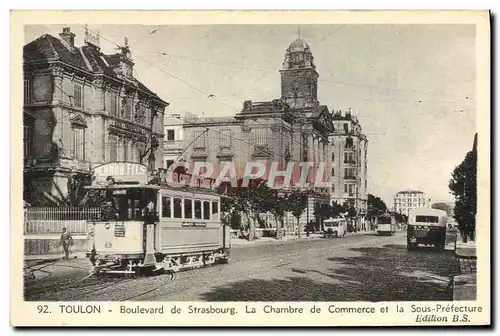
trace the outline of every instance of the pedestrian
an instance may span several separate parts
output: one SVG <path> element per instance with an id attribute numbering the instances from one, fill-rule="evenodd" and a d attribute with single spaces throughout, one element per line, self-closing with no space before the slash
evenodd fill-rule
<path id="1" fill-rule="evenodd" d="M 61 245 L 63 246 L 64 254 L 65 254 L 64 259 L 67 260 L 69 259 L 69 251 L 70 247 L 73 243 L 73 240 L 71 235 L 67 230 L 66 228 L 63 228 L 60 240 L 61 240 Z"/>

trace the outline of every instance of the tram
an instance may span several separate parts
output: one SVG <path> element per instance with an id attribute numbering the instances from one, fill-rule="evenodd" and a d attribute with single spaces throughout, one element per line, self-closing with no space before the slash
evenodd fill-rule
<path id="1" fill-rule="evenodd" d="M 377 234 L 380 235 L 387 235 L 391 236 L 395 234 L 397 225 L 396 224 L 395 219 L 393 216 L 389 215 L 384 215 L 376 217 L 377 224 L 376 226 Z"/>
<path id="2" fill-rule="evenodd" d="M 150 180 L 145 166 L 137 163 L 113 162 L 94 168 L 94 182 L 87 189 L 100 196 L 104 200 L 101 219 L 88 221 L 88 250 L 87 255 L 94 267 L 94 273 L 140 273 L 154 271 L 166 271 L 175 272 L 190 268 L 204 267 L 217 263 L 228 263 L 230 253 L 230 228 L 222 224 L 220 218 L 220 196 L 212 190 L 199 185 L 195 187 L 184 185 L 174 187 L 157 178 Z"/>
<path id="3" fill-rule="evenodd" d="M 426 245 L 432 245 L 444 250 L 446 239 L 447 215 L 446 211 L 428 208 L 415 208 L 410 210 L 408 218 L 407 237 L 407 249 L 415 249 L 419 244 Z"/>

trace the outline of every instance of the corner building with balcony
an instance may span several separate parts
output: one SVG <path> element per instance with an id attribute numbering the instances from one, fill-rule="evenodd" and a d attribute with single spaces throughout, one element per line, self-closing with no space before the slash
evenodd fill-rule
<path id="1" fill-rule="evenodd" d="M 157 148 L 163 141 L 164 110 L 169 105 L 133 76 L 134 64 L 126 38 L 118 53 L 107 55 L 100 50 L 98 36 L 86 29 L 84 45 L 80 47 L 75 46 L 75 36 L 69 28 L 64 28 L 59 38 L 46 34 L 25 45 L 23 50 L 24 74 L 24 104 L 23 108 L 24 146 L 24 200 L 32 205 L 45 206 L 59 205 L 62 199 L 72 197 L 71 190 L 83 178 L 89 177 L 92 167 L 108 162 L 119 161 L 139 162 L 147 165 L 151 171 L 163 166 L 163 151 Z"/>
<path id="2" fill-rule="evenodd" d="M 362 128 L 357 118 L 349 111 L 345 112 L 337 111 L 332 114 L 332 120 L 334 127 L 334 132 L 330 135 L 331 157 L 331 179 L 332 183 L 331 196 L 331 201 L 340 204 L 347 202 L 356 209 L 360 216 L 366 215 L 367 211 L 368 180 L 367 175 L 367 164 L 368 142 L 367 138 L 362 132 Z"/>
<path id="3" fill-rule="evenodd" d="M 188 164 L 197 161 L 207 161 L 216 166 L 228 161 L 234 162 L 237 172 L 241 172 L 249 161 L 277 162 L 280 170 L 285 170 L 288 162 L 309 162 L 313 165 L 308 181 L 314 184 L 314 177 L 318 171 L 320 162 L 326 162 L 323 181 L 330 181 L 332 151 L 340 146 L 340 141 L 345 141 L 346 136 L 335 133 L 335 119 L 326 105 L 321 105 L 318 99 L 318 74 L 310 48 L 304 40 L 298 38 L 287 48 L 281 70 L 281 97 L 270 101 L 244 101 L 242 110 L 233 117 L 198 118 L 186 119 L 184 126 L 184 159 Z M 329 183 L 327 187 L 309 189 L 308 206 L 300 221 L 301 227 L 314 218 L 314 203 L 318 201 L 326 203 L 336 200 L 331 192 L 333 186 Z M 363 144 L 363 156 L 366 161 L 366 146 Z M 366 181 L 366 167 L 363 163 L 364 168 L 363 177 Z M 362 183 L 356 179 L 353 183 Z M 364 195 L 358 194 L 361 200 Z"/>

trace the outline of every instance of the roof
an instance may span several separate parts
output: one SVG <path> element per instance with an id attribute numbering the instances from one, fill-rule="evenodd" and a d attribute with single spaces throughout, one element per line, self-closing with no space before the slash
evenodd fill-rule
<path id="1" fill-rule="evenodd" d="M 395 194 L 423 194 L 423 192 L 418 190 L 402 190 L 404 191 L 400 191 Z"/>
<path id="2" fill-rule="evenodd" d="M 302 39 L 297 39 L 291 43 L 288 49 L 289 52 L 302 52 L 306 50 L 306 49 L 310 49 L 308 44 Z"/>
<path id="3" fill-rule="evenodd" d="M 447 212 L 443 210 L 430 208 L 422 207 L 416 207 L 418 208 L 414 208 L 410 209 L 410 215 L 418 215 L 423 214 L 436 215 L 447 216 Z"/>
<path id="4" fill-rule="evenodd" d="M 108 75 L 122 81 L 123 79 L 119 78 L 114 70 L 119 63 L 122 55 L 118 53 L 109 55 L 102 53 L 99 48 L 89 45 L 85 45 L 79 48 L 75 46 L 72 51 L 62 40 L 49 34 L 45 34 L 24 46 L 23 51 L 23 57 L 24 63 L 59 61 L 70 65 L 88 73 Z M 131 81 L 141 90 L 154 97 L 158 100 L 167 105 L 169 104 L 164 101 L 137 79 L 134 76 Z"/>

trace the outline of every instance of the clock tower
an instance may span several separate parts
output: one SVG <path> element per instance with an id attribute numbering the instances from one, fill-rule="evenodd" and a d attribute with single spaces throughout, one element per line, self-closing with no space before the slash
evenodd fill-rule
<path id="1" fill-rule="evenodd" d="M 286 52 L 281 72 L 281 99 L 293 108 L 314 107 L 319 105 L 317 98 L 317 83 L 319 75 L 314 64 L 313 57 L 310 48 L 306 42 L 300 38 L 291 43 Z"/>

